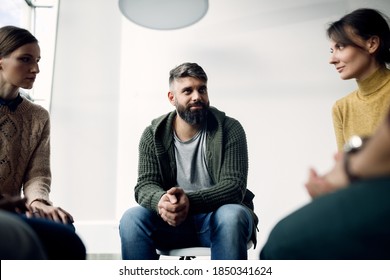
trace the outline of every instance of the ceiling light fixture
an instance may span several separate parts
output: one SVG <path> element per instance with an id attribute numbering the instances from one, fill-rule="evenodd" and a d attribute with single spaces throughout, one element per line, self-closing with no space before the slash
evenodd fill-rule
<path id="1" fill-rule="evenodd" d="M 141 26 L 148 28 L 160 30 L 169 30 L 187 27 L 197 22 L 204 17 L 208 9 L 208 0 L 119 0 L 119 7 L 122 14 L 131 21 Z"/>

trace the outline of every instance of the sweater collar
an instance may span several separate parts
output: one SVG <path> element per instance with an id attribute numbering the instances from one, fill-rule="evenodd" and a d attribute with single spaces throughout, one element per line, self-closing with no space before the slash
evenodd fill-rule
<path id="1" fill-rule="evenodd" d="M 7 100 L 0 98 L 0 106 L 8 107 L 10 111 L 15 112 L 15 111 L 19 105 L 20 104 L 22 103 L 23 99 L 20 95 L 19 93 L 18 95 L 15 99 L 9 100 Z"/>
<path id="2" fill-rule="evenodd" d="M 357 82 L 359 89 L 359 93 L 364 96 L 367 96 L 378 91 L 380 89 L 387 83 L 389 82 L 390 78 L 390 70 L 386 68 L 380 68 L 377 70 L 367 78 L 361 81 L 358 80 Z"/>

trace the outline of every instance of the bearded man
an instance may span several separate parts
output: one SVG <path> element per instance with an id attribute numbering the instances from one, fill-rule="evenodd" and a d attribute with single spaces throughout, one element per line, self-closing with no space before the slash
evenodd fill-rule
<path id="1" fill-rule="evenodd" d="M 175 110 L 156 119 L 143 131 L 139 146 L 139 155 L 138 178 L 135 188 L 135 199 L 140 206 L 130 208 L 122 216 L 119 227 L 121 242 L 122 258 L 140 260 L 160 259 L 155 249 L 165 250 L 189 247 L 211 247 L 211 259 L 247 259 L 247 244 L 250 240 L 256 245 L 256 231 L 258 219 L 253 210 L 253 193 L 247 189 L 248 161 L 248 153 L 245 131 L 239 122 L 210 105 L 207 87 L 208 78 L 202 67 L 195 63 L 184 63 L 170 70 L 168 100 L 175 108 Z"/>

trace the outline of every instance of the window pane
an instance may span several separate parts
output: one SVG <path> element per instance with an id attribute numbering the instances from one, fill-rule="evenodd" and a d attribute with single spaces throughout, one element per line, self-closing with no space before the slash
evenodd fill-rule
<path id="1" fill-rule="evenodd" d="M 26 28 L 30 27 L 31 9 L 24 0 L 1 0 L 0 11 L 0 26 L 10 25 L 14 25 L 20 27 Z"/>
<path id="2" fill-rule="evenodd" d="M 50 5 L 43 5 L 35 7 L 35 16 L 34 33 L 38 40 L 40 45 L 41 51 L 40 69 L 41 71 L 34 85 L 33 91 L 29 93 L 37 103 L 50 110 L 51 97 L 52 93 L 53 68 L 54 64 L 55 47 L 57 24 L 58 2 L 53 0 Z M 35 1 L 35 3 L 40 4 L 47 3 L 48 1 L 44 2 L 40 1 Z"/>

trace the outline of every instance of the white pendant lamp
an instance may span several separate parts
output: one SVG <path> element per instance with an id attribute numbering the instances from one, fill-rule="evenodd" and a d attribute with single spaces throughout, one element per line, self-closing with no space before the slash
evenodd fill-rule
<path id="1" fill-rule="evenodd" d="M 131 21 L 141 26 L 148 28 L 160 30 L 168 30 L 184 28 L 197 22 L 204 17 L 208 9 L 208 0 L 119 0 L 119 7 L 122 14 Z"/>

